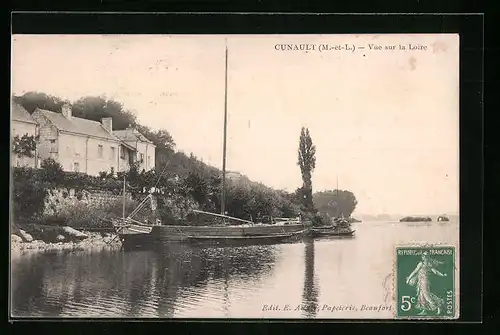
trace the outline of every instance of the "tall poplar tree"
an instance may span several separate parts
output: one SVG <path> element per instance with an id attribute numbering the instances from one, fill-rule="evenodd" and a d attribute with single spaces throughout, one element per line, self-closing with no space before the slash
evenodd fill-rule
<path id="1" fill-rule="evenodd" d="M 301 173 L 303 182 L 302 191 L 302 203 L 305 210 L 312 212 L 314 209 L 312 194 L 312 173 L 315 168 L 316 159 L 315 157 L 316 149 L 312 141 L 308 128 L 302 127 L 299 141 L 298 156 L 298 164 L 300 168 Z"/>

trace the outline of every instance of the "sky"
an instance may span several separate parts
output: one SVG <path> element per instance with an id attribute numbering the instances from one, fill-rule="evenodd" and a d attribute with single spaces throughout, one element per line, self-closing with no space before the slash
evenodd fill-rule
<path id="1" fill-rule="evenodd" d="M 223 131 L 225 46 L 228 50 L 228 116 L 227 169 L 245 174 L 251 179 L 275 188 L 293 191 L 302 184 L 296 157 L 301 127 L 308 127 L 316 150 L 316 168 L 313 173 L 313 191 L 334 189 L 338 186 L 354 193 L 358 201 L 357 214 L 397 213 L 406 215 L 458 213 L 459 183 L 459 37 L 448 35 L 176 35 L 12 35 L 12 93 L 18 95 L 30 91 L 38 91 L 74 101 L 87 95 L 103 95 L 122 102 L 125 108 L 135 111 L 140 123 L 156 129 L 165 128 L 171 133 L 179 150 L 194 154 L 208 164 L 221 168 Z M 308 44 L 313 50 L 276 50 L 282 45 Z M 333 45 L 354 45 L 357 50 L 334 50 Z M 318 46 L 326 44 L 332 49 L 320 51 Z M 381 50 L 370 49 L 369 44 L 382 46 Z M 426 47 L 409 50 L 409 45 Z M 384 48 L 392 45 L 396 46 L 394 50 Z"/>

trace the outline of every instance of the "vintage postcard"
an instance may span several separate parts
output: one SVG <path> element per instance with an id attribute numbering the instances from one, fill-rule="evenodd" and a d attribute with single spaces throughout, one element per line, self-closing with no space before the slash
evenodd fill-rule
<path id="1" fill-rule="evenodd" d="M 459 36 L 455 34 L 392 34 L 384 35 L 12 35 L 11 136 L 11 266 L 10 297 L 11 317 L 91 318 L 364 319 L 446 320 L 459 318 Z"/>

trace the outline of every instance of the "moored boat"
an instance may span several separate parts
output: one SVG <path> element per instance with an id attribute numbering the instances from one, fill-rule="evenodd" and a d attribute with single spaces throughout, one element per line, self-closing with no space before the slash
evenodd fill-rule
<path id="1" fill-rule="evenodd" d="M 194 214 L 211 218 L 218 218 L 222 219 L 220 223 L 209 225 L 204 224 L 202 219 L 201 225 L 192 225 L 194 222 L 186 222 L 186 225 L 168 225 L 154 226 L 151 232 L 159 241 L 163 242 L 174 241 L 187 242 L 197 240 L 195 239 L 204 240 L 212 239 L 215 241 L 228 240 L 237 240 L 248 239 L 256 242 L 260 240 L 276 240 L 285 239 L 294 235 L 306 234 L 312 224 L 308 222 L 281 222 L 264 224 L 260 223 L 256 223 L 224 215 L 200 211 L 193 211 Z"/>
<path id="2" fill-rule="evenodd" d="M 326 226 L 324 227 L 314 227 L 310 229 L 310 235 L 313 237 L 337 236 L 353 236 L 355 231 L 348 227 L 344 228 L 343 226 L 342 228 L 333 226 Z"/>
<path id="3" fill-rule="evenodd" d="M 307 234 L 311 224 L 308 222 L 294 223 L 283 222 L 272 224 L 260 224 L 247 221 L 243 224 L 233 224 L 225 223 L 209 225 L 193 225 L 194 222 L 186 221 L 184 225 L 165 224 L 148 226 L 127 217 L 124 224 L 118 221 L 115 222 L 115 229 L 123 244 L 132 245 L 136 244 L 139 246 L 153 242 L 165 243 L 172 242 L 194 242 L 198 241 L 227 242 L 241 241 L 246 240 L 253 243 L 264 242 L 275 242 L 287 240 Z M 193 211 L 199 214 L 204 214 L 209 216 L 222 217 L 228 221 L 233 220 L 237 222 L 242 219 L 207 212 L 197 211 Z"/>
<path id="4" fill-rule="evenodd" d="M 353 236 L 355 231 L 351 229 L 351 225 L 348 219 L 346 219 L 343 215 L 333 219 L 333 224 L 329 225 L 312 227 L 310 230 L 310 235 L 313 237 L 338 236 Z"/>
<path id="5" fill-rule="evenodd" d="M 311 231 L 311 235 L 314 237 L 338 236 L 345 237 L 349 237 L 354 235 L 355 231 L 351 229 L 347 230 L 328 229 L 324 229 L 312 228 Z"/>

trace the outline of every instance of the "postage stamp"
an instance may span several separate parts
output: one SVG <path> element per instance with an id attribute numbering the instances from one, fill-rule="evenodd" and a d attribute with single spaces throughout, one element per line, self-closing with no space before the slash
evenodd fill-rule
<path id="1" fill-rule="evenodd" d="M 453 319 L 457 317 L 457 313 L 455 277 L 455 248 L 451 246 L 424 246 L 420 247 L 396 247 L 396 276 L 395 280 L 396 300 L 396 318 L 449 318 Z"/>

